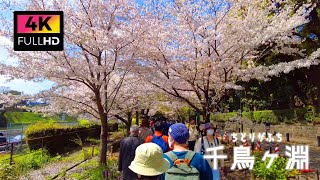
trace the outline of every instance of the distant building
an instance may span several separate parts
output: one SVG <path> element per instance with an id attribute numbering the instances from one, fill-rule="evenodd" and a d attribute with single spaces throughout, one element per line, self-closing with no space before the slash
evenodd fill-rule
<path id="1" fill-rule="evenodd" d="M 44 98 L 40 98 L 34 101 L 28 100 L 26 100 L 22 101 L 22 105 L 29 106 L 29 107 L 41 105 L 47 105 L 49 104 L 49 100 Z"/>

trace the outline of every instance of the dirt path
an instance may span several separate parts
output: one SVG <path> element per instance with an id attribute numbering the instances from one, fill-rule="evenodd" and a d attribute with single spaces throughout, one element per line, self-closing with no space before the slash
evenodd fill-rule
<path id="1" fill-rule="evenodd" d="M 32 171 L 26 175 L 25 175 L 21 177 L 20 176 L 20 180 L 44 180 L 47 178 L 55 176 L 56 174 L 61 172 L 67 167 L 69 167 L 76 163 L 71 161 L 67 162 L 64 161 L 62 162 L 51 163 L 42 168 L 41 169 Z"/>
<path id="2" fill-rule="evenodd" d="M 83 153 L 80 149 L 80 151 L 76 151 L 67 156 L 66 156 L 59 160 L 54 161 L 56 162 L 51 162 L 47 164 L 43 167 L 37 170 L 34 170 L 25 175 L 22 176 L 18 179 L 23 180 L 44 180 L 49 178 L 50 179 L 54 176 L 60 173 L 77 163 L 82 161 L 83 159 Z"/>

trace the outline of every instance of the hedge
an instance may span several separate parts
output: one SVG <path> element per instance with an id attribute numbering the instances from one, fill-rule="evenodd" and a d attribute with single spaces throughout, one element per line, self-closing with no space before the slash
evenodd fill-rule
<path id="1" fill-rule="evenodd" d="M 254 122 L 259 123 L 263 123 L 267 121 L 268 121 L 273 124 L 286 123 L 290 124 L 292 123 L 303 122 L 316 123 L 320 123 L 320 107 L 308 106 L 307 107 L 291 109 L 279 110 L 267 110 L 259 111 L 247 112 L 243 112 L 242 115 L 243 117 L 251 120 Z M 215 121 L 227 121 L 234 117 L 240 116 L 238 112 L 231 112 L 229 113 L 212 114 L 210 118 Z"/>
<path id="2" fill-rule="evenodd" d="M 100 138 L 101 125 L 92 125 L 89 127 L 70 127 L 52 123 L 46 123 L 40 122 L 35 124 L 28 127 L 25 132 L 26 140 L 30 150 L 35 150 L 43 148 L 47 149 L 49 153 L 53 155 L 59 153 L 59 154 L 68 152 L 73 149 L 81 147 L 75 141 L 79 139 L 84 140 L 88 138 Z"/>

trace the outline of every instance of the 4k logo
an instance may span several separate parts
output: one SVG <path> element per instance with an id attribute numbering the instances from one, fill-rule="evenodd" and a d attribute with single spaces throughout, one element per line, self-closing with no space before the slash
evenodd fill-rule
<path id="1" fill-rule="evenodd" d="M 14 11 L 14 50 L 17 51 L 63 51 L 63 11 Z"/>

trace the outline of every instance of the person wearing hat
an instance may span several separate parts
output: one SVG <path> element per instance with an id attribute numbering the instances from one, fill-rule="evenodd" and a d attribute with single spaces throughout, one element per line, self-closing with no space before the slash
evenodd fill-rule
<path id="1" fill-rule="evenodd" d="M 177 123 L 170 126 L 169 131 L 169 137 L 168 139 L 169 143 L 169 147 L 173 148 L 173 151 L 164 154 L 164 156 L 170 163 L 170 168 L 172 168 L 174 163 L 171 159 L 170 157 L 170 153 L 173 153 L 177 158 L 178 159 L 185 159 L 189 152 L 193 152 L 188 150 L 187 141 L 188 143 L 189 135 L 189 130 L 185 125 L 181 123 Z M 195 154 L 192 158 L 189 163 L 189 165 L 197 169 L 199 173 L 200 177 L 200 180 L 204 180 L 213 179 L 212 171 L 210 166 L 208 163 L 200 153 L 195 153 Z M 165 175 L 162 175 L 162 179 L 165 179 Z"/>
<path id="2" fill-rule="evenodd" d="M 160 175 L 167 171 L 170 165 L 168 161 L 167 160 L 163 158 L 163 153 L 161 148 L 157 144 L 151 143 L 144 143 L 137 147 L 135 153 L 135 157 L 131 164 L 128 169 L 130 169 L 137 174 L 138 174 L 138 179 L 145 180 L 158 180 Z"/>
<path id="3" fill-rule="evenodd" d="M 215 136 L 216 129 L 213 125 L 212 123 L 206 123 L 203 127 L 206 135 L 198 139 L 195 146 L 195 151 L 204 155 L 204 154 L 209 155 L 213 155 L 213 151 L 206 152 L 206 149 L 219 146 L 219 142 L 217 138 Z M 220 179 L 220 172 L 223 172 L 224 164 L 224 159 L 219 159 L 218 164 L 220 168 L 219 172 L 219 169 L 215 170 L 213 170 L 213 173 L 214 179 Z M 213 163 L 214 165 L 213 159 L 206 159 L 208 162 L 211 168 L 213 168 Z M 218 154 L 223 154 L 223 152 L 222 151 L 218 151 Z"/>
<path id="4" fill-rule="evenodd" d="M 128 168 L 128 167 L 133 160 L 135 156 L 135 151 L 138 146 L 143 143 L 143 140 L 139 137 L 138 136 L 139 130 L 139 126 L 135 125 L 132 125 L 130 129 L 130 136 L 123 139 L 120 144 L 119 160 L 117 161 L 119 162 L 118 166 L 118 170 L 121 171 L 122 171 L 123 179 L 125 180 L 129 180 L 136 179 L 137 177 L 137 175 Z"/>

